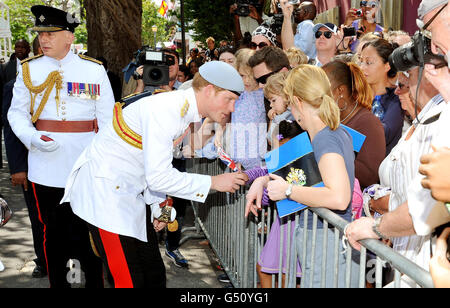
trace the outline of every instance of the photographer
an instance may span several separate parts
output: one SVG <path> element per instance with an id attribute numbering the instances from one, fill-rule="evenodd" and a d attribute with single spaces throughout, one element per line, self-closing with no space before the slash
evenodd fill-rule
<path id="1" fill-rule="evenodd" d="M 425 184 L 423 188 L 431 188 L 430 183 L 426 181 L 430 175 L 424 169 L 424 164 L 419 169 L 420 173 L 428 175 L 425 179 L 417 176 L 408 188 L 408 192 L 407 201 L 402 204 L 396 209 L 382 216 L 383 218 L 373 223 L 370 218 L 363 218 L 354 222 L 351 227 L 347 228 L 347 235 L 352 245 L 356 244 L 356 241 L 366 238 L 379 238 L 381 234 L 385 236 L 392 237 L 415 234 L 424 236 L 431 234 L 435 227 L 448 223 L 450 220 L 450 214 L 448 209 L 444 204 L 433 199 L 429 189 L 422 189 L 421 184 Z M 423 21 L 424 25 L 428 24 L 426 28 L 432 33 L 432 41 L 434 51 L 437 51 L 437 46 L 444 53 L 448 52 L 450 46 L 448 39 L 449 31 L 448 20 L 448 1 L 440 0 L 423 0 L 418 12 L 419 18 Z M 444 97 L 443 108 L 437 121 L 437 132 L 433 134 L 432 147 L 429 151 L 433 152 L 433 146 L 445 147 L 449 147 L 449 143 L 448 134 L 450 122 L 450 112 L 448 103 L 448 99 Z M 439 69 L 433 69 L 442 73 L 442 78 L 448 77 L 448 67 L 444 67 Z M 429 82 L 433 84 L 442 95 L 446 93 L 439 88 L 440 83 L 435 83 L 434 78 L 429 78 Z M 435 179 L 436 183 L 443 183 L 448 177 L 448 173 L 445 178 Z M 422 161 L 426 166 L 428 162 L 422 157 Z M 433 154 L 425 155 L 425 158 L 429 158 Z M 449 165 L 442 160 L 444 164 L 443 168 Z M 379 231 L 376 235 L 372 230 Z M 421 120 L 426 122 L 426 118 Z M 420 65 L 426 64 L 422 62 Z M 442 200 L 447 202 L 450 200 Z"/>
<path id="2" fill-rule="evenodd" d="M 136 70 L 135 78 L 137 78 L 137 86 L 134 92 L 136 94 L 144 92 L 153 92 L 158 89 L 169 91 L 176 90 L 181 84 L 177 79 L 179 68 L 179 55 L 177 51 L 167 48 L 162 50 L 166 56 L 173 57 L 175 63 L 169 66 L 169 81 L 167 85 L 163 85 L 159 87 L 155 86 L 145 86 L 143 79 L 142 80 L 144 69 L 144 65 L 139 66 Z"/>
<path id="3" fill-rule="evenodd" d="M 383 33 L 384 28 L 377 24 L 377 20 L 380 13 L 381 5 L 380 1 L 376 0 L 372 0 L 370 1 L 360 1 L 360 10 L 351 9 L 347 14 L 344 24 L 347 27 L 353 27 L 356 31 L 356 38 L 351 45 L 351 49 L 354 54 L 359 44 L 359 38 L 364 35 L 371 32 Z"/>
<path id="4" fill-rule="evenodd" d="M 301 3 L 298 8 L 294 9 L 294 6 L 287 0 L 281 0 L 280 3 L 284 18 L 282 27 L 281 38 L 283 49 L 286 50 L 294 46 L 302 50 L 310 59 L 314 59 L 316 56 L 315 40 L 313 30 L 314 25 L 313 21 L 316 17 L 316 7 L 313 2 L 306 1 Z M 294 36 L 292 29 L 292 16 L 294 13 L 294 21 L 298 24 L 296 32 Z"/>
<path id="5" fill-rule="evenodd" d="M 230 14 L 233 14 L 234 23 L 235 27 L 235 37 L 236 41 L 240 41 L 244 36 L 245 32 L 253 33 L 258 26 L 263 22 L 262 13 L 261 9 L 264 3 L 264 0 L 236 0 L 236 3 L 230 6 Z"/>

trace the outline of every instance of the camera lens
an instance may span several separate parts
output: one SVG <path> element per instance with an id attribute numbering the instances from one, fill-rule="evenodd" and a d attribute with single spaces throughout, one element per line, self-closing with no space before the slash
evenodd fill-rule
<path id="1" fill-rule="evenodd" d="M 414 52 L 414 46 L 410 43 L 394 50 L 394 52 L 390 55 L 389 60 L 390 66 L 395 68 L 398 71 L 407 71 L 414 67 L 419 65 L 419 61 L 416 58 Z"/>
<path id="2" fill-rule="evenodd" d="M 152 68 L 154 69 L 150 70 L 148 75 L 150 79 L 156 82 L 157 82 L 162 79 L 163 75 L 162 71 L 158 68 Z"/>

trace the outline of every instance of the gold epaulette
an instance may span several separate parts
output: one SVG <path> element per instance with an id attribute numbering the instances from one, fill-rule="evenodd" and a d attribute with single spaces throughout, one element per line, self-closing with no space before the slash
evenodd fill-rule
<path id="1" fill-rule="evenodd" d="M 21 61 L 21 65 L 23 65 L 25 63 L 29 62 L 33 60 L 44 56 L 43 54 L 41 54 L 31 57 L 28 58 Z"/>
<path id="2" fill-rule="evenodd" d="M 81 59 L 93 62 L 100 65 L 104 65 L 103 64 L 102 62 L 91 57 L 80 54 L 78 55 Z"/>

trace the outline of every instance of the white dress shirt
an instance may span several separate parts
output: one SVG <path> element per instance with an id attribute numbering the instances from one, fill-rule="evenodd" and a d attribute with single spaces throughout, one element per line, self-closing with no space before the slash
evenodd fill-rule
<path id="1" fill-rule="evenodd" d="M 70 202 L 74 213 L 92 225 L 110 232 L 136 238 L 142 241 L 147 242 L 146 223 L 146 204 L 152 204 L 153 208 L 163 201 L 167 195 L 199 202 L 205 201 L 211 186 L 211 176 L 183 173 L 172 167 L 173 151 L 173 141 L 182 136 L 191 123 L 201 121 L 197 106 L 194 90 L 188 89 L 158 94 L 140 99 L 123 109 L 123 119 L 130 129 L 142 137 L 142 150 L 125 142 L 115 131 L 111 122 L 105 130 L 99 133 L 77 161 L 67 182 L 65 194 L 62 202 Z"/>

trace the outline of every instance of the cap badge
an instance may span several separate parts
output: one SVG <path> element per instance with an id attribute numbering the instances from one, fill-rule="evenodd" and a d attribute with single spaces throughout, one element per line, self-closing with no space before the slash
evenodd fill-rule
<path id="1" fill-rule="evenodd" d="M 41 15 L 39 18 L 40 21 L 43 22 L 44 22 L 46 18 L 45 19 L 44 15 Z"/>

